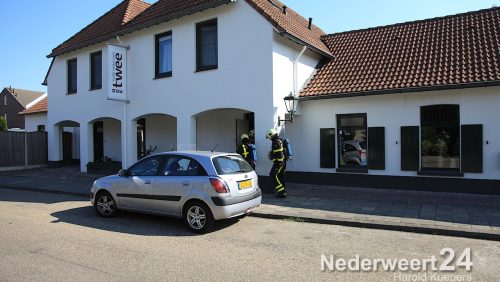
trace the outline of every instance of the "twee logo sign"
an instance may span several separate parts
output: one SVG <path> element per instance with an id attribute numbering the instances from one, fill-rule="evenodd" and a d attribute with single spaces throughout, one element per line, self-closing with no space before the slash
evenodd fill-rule
<path id="1" fill-rule="evenodd" d="M 108 45 L 108 79 L 108 98 L 115 100 L 126 100 L 126 71 L 127 67 L 126 48 L 121 46 L 112 45 Z"/>

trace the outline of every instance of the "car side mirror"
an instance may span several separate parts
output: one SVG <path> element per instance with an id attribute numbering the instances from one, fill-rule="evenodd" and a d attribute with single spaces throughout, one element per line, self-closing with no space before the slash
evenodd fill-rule
<path id="1" fill-rule="evenodd" d="M 121 169 L 118 173 L 119 176 L 121 177 L 125 177 L 129 174 L 128 173 L 126 169 Z"/>

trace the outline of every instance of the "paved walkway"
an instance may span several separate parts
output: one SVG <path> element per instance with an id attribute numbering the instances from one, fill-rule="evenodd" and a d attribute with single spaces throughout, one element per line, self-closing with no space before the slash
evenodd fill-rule
<path id="1" fill-rule="evenodd" d="M 288 187 L 289 198 L 285 199 L 277 199 L 270 195 L 265 194 L 263 198 L 263 204 L 253 212 L 253 216 L 353 226 L 427 233 L 496 240 L 500 240 L 500 196 L 476 195 L 453 193 L 427 192 L 398 190 L 309 185 L 290 183 Z M 100 176 L 86 174 L 78 172 L 78 167 L 65 167 L 57 169 L 46 168 L 18 171 L 0 172 L 0 188 L 14 188 L 57 193 L 64 193 L 88 197 L 90 188 L 94 180 Z"/>

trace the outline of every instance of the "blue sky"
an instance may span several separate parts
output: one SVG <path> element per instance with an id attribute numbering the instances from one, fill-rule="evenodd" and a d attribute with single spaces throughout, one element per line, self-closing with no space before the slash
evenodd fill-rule
<path id="1" fill-rule="evenodd" d="M 0 26 L 0 87 L 8 86 L 31 90 L 46 91 L 46 87 L 41 85 L 51 61 L 46 56 L 55 47 L 61 43 L 120 2 L 119 0 L 0 0 L 0 9 L 2 16 L 2 22 Z M 312 17 L 315 24 L 322 28 L 327 33 L 332 33 L 422 19 L 448 15 L 492 7 L 494 5 L 500 6 L 500 0 L 380 0 L 376 1 L 364 0 L 281 0 L 288 6 L 307 18 Z"/>

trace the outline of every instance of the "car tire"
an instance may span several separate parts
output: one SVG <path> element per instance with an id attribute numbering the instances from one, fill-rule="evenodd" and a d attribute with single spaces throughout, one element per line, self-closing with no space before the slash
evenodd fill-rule
<path id="1" fill-rule="evenodd" d="M 117 212 L 117 209 L 116 202 L 112 196 L 109 192 L 101 191 L 103 192 L 100 192 L 96 195 L 94 203 L 94 207 L 96 211 L 99 215 L 103 217 L 108 218 L 115 216 Z"/>
<path id="2" fill-rule="evenodd" d="M 185 206 L 183 215 L 184 222 L 190 231 L 197 233 L 205 233 L 210 231 L 213 227 L 214 223 L 214 219 L 210 209 L 207 205 L 200 201 L 192 201 Z"/>

